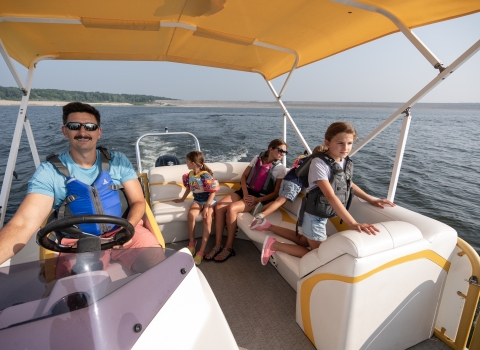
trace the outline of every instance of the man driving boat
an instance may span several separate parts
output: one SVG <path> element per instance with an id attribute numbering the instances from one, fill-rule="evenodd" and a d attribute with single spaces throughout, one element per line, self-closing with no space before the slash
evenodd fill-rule
<path id="1" fill-rule="evenodd" d="M 63 119 L 62 134 L 69 140 L 70 150 L 55 157 L 56 161 L 46 161 L 39 166 L 29 181 L 27 194 L 16 213 L 0 232 L 0 264 L 4 262 L 20 251 L 41 225 L 52 209 L 59 211 L 66 202 L 73 215 L 79 215 L 75 207 L 80 201 L 75 202 L 77 196 L 72 194 L 71 181 L 82 187 L 91 188 L 101 179 L 100 183 L 112 188 L 122 186 L 129 205 L 127 219 L 135 229 L 135 234 L 131 240 L 123 244 L 123 248 L 143 248 L 160 246 L 155 236 L 142 224 L 145 213 L 145 202 L 142 189 L 132 164 L 123 153 L 97 149 L 97 142 L 102 136 L 99 111 L 90 105 L 78 102 L 71 102 L 63 107 Z M 135 272 L 142 272 L 160 261 L 158 254 L 148 249 L 114 249 L 101 255 L 104 268 L 110 259 L 117 260 Z M 120 208 L 120 199 L 117 193 L 106 199 L 99 193 L 100 202 L 108 201 L 109 206 Z M 73 262 L 66 259 L 58 266 L 57 275 L 67 272 Z M 101 237 L 111 236 L 113 232 L 106 232 L 111 228 L 106 228 L 96 232 L 88 232 Z M 121 210 L 114 211 L 114 216 L 121 216 Z M 94 214 L 97 212 L 85 212 L 84 207 L 82 214 Z M 91 203 L 90 207 L 95 207 L 95 203 Z"/>

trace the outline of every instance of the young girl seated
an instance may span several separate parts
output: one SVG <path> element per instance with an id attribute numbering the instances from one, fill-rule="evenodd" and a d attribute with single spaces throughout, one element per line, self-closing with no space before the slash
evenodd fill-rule
<path id="1" fill-rule="evenodd" d="M 218 202 L 215 208 L 215 217 L 216 239 L 215 245 L 205 257 L 205 259 L 209 260 L 213 259 L 217 262 L 224 262 L 230 257 L 235 255 L 233 248 L 233 244 L 237 223 L 237 214 L 243 212 L 252 210 L 258 202 L 266 203 L 275 199 L 278 195 L 281 179 L 286 175 L 286 169 L 280 162 L 281 158 L 287 153 L 287 146 L 285 142 L 279 139 L 275 139 L 270 142 L 268 150 L 255 157 L 247 167 L 241 177 L 241 184 L 242 188 L 234 193 L 226 196 Z M 222 239 L 222 235 L 226 223 L 227 230 L 227 240 L 223 249 L 221 245 Z"/>
<path id="2" fill-rule="evenodd" d="M 308 175 L 309 186 L 307 190 L 305 211 L 303 213 L 302 233 L 310 249 L 317 249 L 321 243 L 327 239 L 326 230 L 326 222 L 329 217 L 339 216 L 351 229 L 372 234 L 379 231 L 373 224 L 359 223 L 351 216 L 345 207 L 349 196 L 350 190 L 353 189 L 356 196 L 381 209 L 386 205 L 394 206 L 395 204 L 386 199 L 377 199 L 370 196 L 353 183 L 351 179 L 353 172 L 353 164 L 348 155 L 352 148 L 353 143 L 359 138 L 352 124 L 345 122 L 337 122 L 330 125 L 325 134 L 323 154 L 313 159 L 310 164 Z M 298 257 L 302 257 L 310 251 L 306 246 L 280 243 L 270 236 L 266 236 L 261 253 L 261 263 L 266 265 L 271 255 L 279 251 Z M 318 205 L 312 206 L 311 203 L 325 203 L 321 209 Z M 290 232 L 289 236 L 295 236 L 295 231 L 283 229 Z"/>
<path id="3" fill-rule="evenodd" d="M 265 217 L 273 212 L 285 204 L 287 200 L 293 202 L 301 191 L 302 187 L 301 180 L 296 176 L 295 171 L 303 162 L 306 157 L 305 155 L 300 155 L 294 162 L 291 168 L 283 179 L 280 188 L 278 198 L 273 202 L 271 202 L 263 206 L 261 202 L 257 204 L 252 212 L 254 219 L 250 226 L 251 229 L 256 230 L 264 230 L 270 227 L 271 225 Z M 320 152 L 323 148 L 323 144 L 315 147 L 312 153 Z"/>
<path id="4" fill-rule="evenodd" d="M 203 259 L 205 250 L 211 231 L 213 208 L 216 202 L 215 198 L 215 194 L 220 188 L 218 181 L 214 179 L 212 171 L 206 165 L 204 155 L 198 151 L 192 151 L 187 154 L 186 159 L 187 166 L 190 171 L 188 174 L 184 174 L 182 178 L 186 190 L 182 198 L 173 201 L 179 203 L 184 201 L 191 191 L 194 198 L 188 213 L 187 223 L 189 236 L 189 241 L 188 248 L 194 257 L 195 264 L 199 266 Z M 194 236 L 195 220 L 201 211 L 202 212 L 203 222 L 203 232 L 201 245 L 199 250 L 195 255 L 196 240 Z"/>

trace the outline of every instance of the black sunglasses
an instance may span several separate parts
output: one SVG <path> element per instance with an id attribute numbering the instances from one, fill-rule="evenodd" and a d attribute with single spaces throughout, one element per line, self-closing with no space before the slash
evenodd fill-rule
<path id="1" fill-rule="evenodd" d="M 83 126 L 86 131 L 94 131 L 98 129 L 99 127 L 100 126 L 94 123 L 85 123 L 73 122 L 69 122 L 64 125 L 70 130 L 81 130 L 79 129 Z"/>
<path id="2" fill-rule="evenodd" d="M 288 155 L 288 151 L 282 149 L 278 147 L 276 148 L 279 153 L 283 154 Z"/>

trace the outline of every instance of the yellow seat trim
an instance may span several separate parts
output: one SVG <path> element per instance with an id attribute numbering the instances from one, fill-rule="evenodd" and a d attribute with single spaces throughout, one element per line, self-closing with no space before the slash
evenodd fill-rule
<path id="1" fill-rule="evenodd" d="M 396 259 L 370 271 L 360 276 L 352 277 L 326 273 L 317 274 L 305 280 L 300 287 L 300 305 L 303 325 L 305 334 L 315 346 L 315 342 L 311 323 L 310 310 L 310 301 L 313 290 L 317 284 L 323 281 L 337 281 L 347 283 L 358 283 L 370 277 L 375 274 L 392 267 L 415 260 L 423 259 L 427 259 L 438 265 L 448 273 L 451 263 L 431 250 L 425 250 Z"/>
<path id="2" fill-rule="evenodd" d="M 157 222 L 149 205 L 147 203 L 146 205 L 145 213 L 147 220 L 148 220 L 153 231 L 160 245 L 164 248 L 165 248 L 165 241 Z"/>
<path id="3" fill-rule="evenodd" d="M 185 186 L 181 183 L 174 181 L 170 181 L 168 182 L 158 182 L 150 183 L 149 185 L 150 187 L 155 186 L 163 185 L 167 185 L 167 184 L 179 186 L 183 188 L 185 188 Z"/>
<path id="4" fill-rule="evenodd" d="M 283 208 L 280 207 L 278 210 L 279 210 L 282 216 L 282 221 L 285 222 L 295 224 L 297 223 L 297 220 L 291 217 L 289 213 Z"/>
<path id="5" fill-rule="evenodd" d="M 333 217 L 335 218 L 330 218 L 329 221 L 333 224 L 337 231 L 338 232 L 339 232 L 351 229 L 350 228 L 343 220 L 341 223 L 341 218 L 339 217 Z"/>
<path id="6" fill-rule="evenodd" d="M 220 186 L 225 186 L 235 190 L 237 190 L 241 188 L 241 186 L 240 182 L 219 182 Z M 168 181 L 170 182 L 154 182 L 149 184 L 149 186 L 169 185 L 174 185 L 179 186 L 183 188 L 185 188 L 185 186 L 181 183 L 173 181 Z"/>

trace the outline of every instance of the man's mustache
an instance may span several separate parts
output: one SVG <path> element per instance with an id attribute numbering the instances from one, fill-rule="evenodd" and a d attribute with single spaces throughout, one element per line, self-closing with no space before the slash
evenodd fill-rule
<path id="1" fill-rule="evenodd" d="M 75 140 L 82 139 L 86 139 L 90 140 L 93 139 L 89 136 L 85 136 L 79 135 L 74 137 Z"/>

